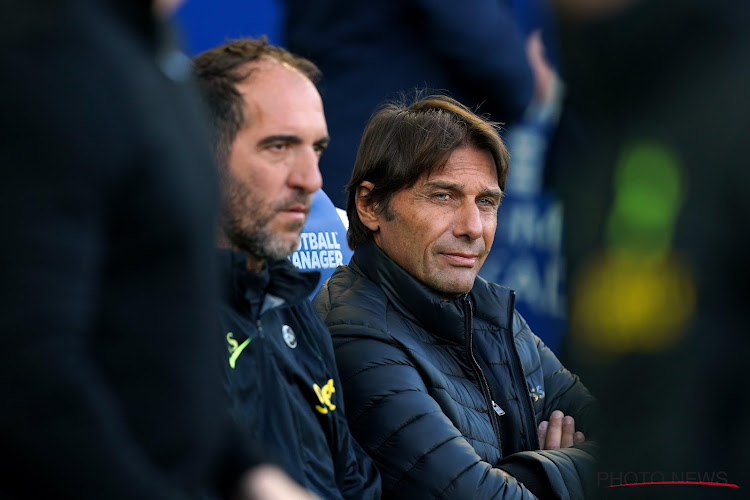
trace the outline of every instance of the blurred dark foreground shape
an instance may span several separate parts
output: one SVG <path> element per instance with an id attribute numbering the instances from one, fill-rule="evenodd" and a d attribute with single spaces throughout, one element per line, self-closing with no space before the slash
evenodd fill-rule
<path id="1" fill-rule="evenodd" d="M 188 499 L 210 486 L 228 494 L 234 487 L 269 498 L 274 485 L 290 481 L 277 470 L 264 467 L 242 475 L 253 458 L 227 424 L 216 357 L 211 355 L 218 306 L 213 247 L 217 190 L 203 111 L 190 84 L 190 67 L 184 56 L 162 37 L 169 33 L 155 17 L 151 2 L 123 0 L 81 0 L 74 2 L 10 0 L 0 3 L 0 224 L 4 233 L 0 253 L 0 402 L 0 498 L 110 499 Z M 273 498 L 310 498 L 284 493 Z"/>
<path id="2" fill-rule="evenodd" d="M 557 0 L 563 16 L 561 47 L 571 106 L 579 122 L 578 147 L 563 152 L 563 166 L 558 172 L 566 217 L 570 286 L 571 333 L 565 353 L 602 402 L 604 433 L 599 484 L 603 498 L 740 498 L 749 486 L 750 444 L 747 362 L 750 350 L 746 299 L 750 275 L 744 242 L 750 226 L 748 117 L 750 113 L 750 6 L 747 2 L 686 0 L 615 2 L 621 8 L 597 13 L 585 9 L 588 2 Z M 736 483 L 739 488 L 705 485 L 662 485 L 610 487 L 624 482 L 681 481 Z"/>

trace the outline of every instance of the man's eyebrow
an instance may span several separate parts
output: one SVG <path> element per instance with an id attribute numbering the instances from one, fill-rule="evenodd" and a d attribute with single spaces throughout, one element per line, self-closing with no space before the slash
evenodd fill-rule
<path id="1" fill-rule="evenodd" d="M 484 188 L 480 194 L 480 197 L 488 197 L 493 198 L 498 200 L 502 200 L 504 193 L 501 189 L 489 188 Z"/>
<path id="2" fill-rule="evenodd" d="M 298 144 L 302 142 L 302 140 L 299 136 L 293 135 L 287 135 L 279 134 L 265 137 L 258 141 L 257 146 L 262 147 L 267 146 L 275 143 Z"/>
<path id="3" fill-rule="evenodd" d="M 440 180 L 433 180 L 431 181 L 427 181 L 424 185 L 424 187 L 429 188 L 433 188 L 449 190 L 462 190 L 465 186 L 464 184 L 457 182 L 451 182 Z"/>
<path id="4" fill-rule="evenodd" d="M 258 142 L 258 147 L 264 147 L 275 143 L 296 144 L 301 144 L 303 141 L 301 137 L 294 135 L 277 134 L 279 135 L 274 135 L 265 137 Z M 325 136 L 315 141 L 315 144 L 319 146 L 327 146 L 330 141 L 330 136 Z"/>
<path id="5" fill-rule="evenodd" d="M 427 188 L 435 188 L 440 189 L 460 191 L 465 188 L 465 184 L 458 182 L 450 182 L 442 180 L 435 180 L 429 181 L 423 185 Z M 480 197 L 488 197 L 500 200 L 503 196 L 503 190 L 492 188 L 484 188 L 479 194 Z"/>

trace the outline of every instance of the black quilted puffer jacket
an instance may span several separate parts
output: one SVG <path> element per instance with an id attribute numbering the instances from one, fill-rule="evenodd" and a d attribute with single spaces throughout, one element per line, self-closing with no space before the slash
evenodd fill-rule
<path id="1" fill-rule="evenodd" d="M 595 496 L 595 443 L 590 439 L 578 446 L 561 450 L 540 451 L 536 427 L 557 408 L 576 419 L 576 428 L 590 435 L 596 401 L 576 376 L 568 371 L 532 331 L 514 307 L 513 291 L 478 278 L 470 294 L 446 301 L 387 257 L 373 242 L 358 247 L 349 265 L 340 267 L 315 296 L 314 304 L 332 333 L 351 431 L 381 469 L 384 498 L 423 499 L 520 499 L 535 498 L 580 499 Z M 513 475 L 516 480 L 501 473 L 500 468 Z"/>

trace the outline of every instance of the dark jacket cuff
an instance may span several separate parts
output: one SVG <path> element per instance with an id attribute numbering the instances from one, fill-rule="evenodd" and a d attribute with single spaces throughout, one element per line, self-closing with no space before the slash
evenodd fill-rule
<path id="1" fill-rule="evenodd" d="M 553 499 L 558 497 L 552 488 L 552 486 L 543 470 L 543 468 L 540 463 L 526 462 L 521 464 L 517 463 L 511 463 L 503 464 L 500 468 L 513 476 L 537 497 L 541 500 Z"/>

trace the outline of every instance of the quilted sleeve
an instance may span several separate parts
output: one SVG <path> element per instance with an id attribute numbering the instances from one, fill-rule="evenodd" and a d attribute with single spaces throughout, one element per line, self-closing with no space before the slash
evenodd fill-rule
<path id="1" fill-rule="evenodd" d="M 585 386 L 578 376 L 566 369 L 552 351 L 545 345 L 543 341 L 531 332 L 528 325 L 520 314 L 516 311 L 513 327 L 517 337 L 524 338 L 529 338 L 533 346 L 530 350 L 529 356 L 536 358 L 524 364 L 527 369 L 530 364 L 541 369 L 545 394 L 543 411 L 540 420 L 547 420 L 553 411 L 559 409 L 565 414 L 573 416 L 576 420 L 576 428 L 586 434 L 587 438 L 595 437 L 595 428 L 598 405 L 597 401 Z"/>
<path id="2" fill-rule="evenodd" d="M 514 338 L 527 376 L 541 374 L 544 397 L 541 411 L 537 407 L 537 422 L 548 419 L 553 410 L 561 410 L 564 414 L 573 416 L 576 420 L 576 428 L 586 434 L 587 439 L 583 444 L 560 450 L 547 450 L 527 451 L 508 456 L 500 462 L 501 466 L 516 476 L 519 480 L 543 485 L 552 498 L 569 499 L 595 498 L 597 493 L 594 481 L 597 469 L 598 446 L 595 440 L 595 426 L 598 403 L 578 377 L 565 368 L 552 351 L 537 337 L 531 332 L 528 325 L 519 313 L 515 312 L 513 323 Z"/>
<path id="3" fill-rule="evenodd" d="M 502 471 L 481 460 L 472 447 L 444 414 L 438 404 L 429 394 L 417 370 L 403 350 L 375 332 L 369 337 L 364 326 L 339 325 L 331 327 L 351 431 L 361 445 L 375 461 L 381 473 L 384 498 L 417 500 L 422 499 L 532 499 L 536 497 L 519 482 L 504 475 Z M 357 329 L 359 334 L 355 337 L 340 335 L 348 329 Z"/>

